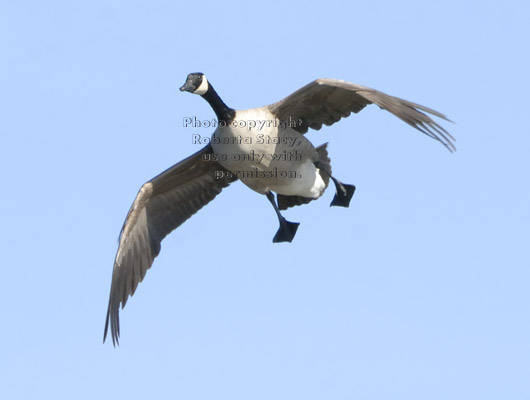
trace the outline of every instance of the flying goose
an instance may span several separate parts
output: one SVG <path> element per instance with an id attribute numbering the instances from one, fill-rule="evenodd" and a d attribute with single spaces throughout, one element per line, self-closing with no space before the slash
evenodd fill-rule
<path id="1" fill-rule="evenodd" d="M 199 95 L 209 103 L 216 115 L 218 124 L 209 144 L 197 152 L 163 172 L 142 186 L 128 213 L 120 233 L 119 245 L 115 259 L 103 341 L 110 327 L 113 345 L 118 344 L 120 334 L 119 311 L 133 294 L 160 251 L 162 239 L 213 199 L 226 187 L 238 179 L 255 191 L 265 195 L 274 208 L 280 226 L 272 242 L 292 242 L 299 224 L 287 221 L 279 211 L 298 205 L 305 204 L 322 196 L 331 179 L 337 189 L 331 206 L 348 207 L 356 186 L 344 184 L 333 176 L 325 144 L 315 148 L 304 135 L 309 128 L 319 130 L 323 124 L 330 125 L 372 103 L 389 112 L 426 135 L 440 142 L 451 152 L 456 150 L 453 137 L 427 114 L 449 121 L 443 114 L 429 108 L 359 85 L 340 80 L 328 79 L 317 79 L 278 102 L 264 107 L 237 111 L 225 105 L 203 73 L 190 73 L 180 90 Z"/>

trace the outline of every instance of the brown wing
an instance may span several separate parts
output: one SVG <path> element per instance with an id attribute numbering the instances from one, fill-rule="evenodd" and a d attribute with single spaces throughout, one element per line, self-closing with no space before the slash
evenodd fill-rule
<path id="1" fill-rule="evenodd" d="M 319 130 L 324 124 L 329 126 L 343 118 L 349 116 L 352 112 L 357 113 L 362 110 L 365 106 L 373 103 L 390 112 L 408 124 L 430 137 L 440 142 L 451 152 L 457 149 L 453 143 L 455 139 L 442 127 L 428 116 L 427 113 L 448 121 L 446 116 L 434 110 L 378 91 L 370 88 L 340 80 L 328 79 L 317 79 L 280 101 L 269 106 L 269 110 L 281 120 L 288 122 L 292 121 L 291 126 L 301 133 L 305 133 L 309 128 Z"/>
<path id="2" fill-rule="evenodd" d="M 137 286 L 143 279 L 146 272 L 151 266 L 155 257 L 159 254 L 161 240 L 213 199 L 226 187 L 237 178 L 217 177 L 216 171 L 228 172 L 219 164 L 205 159 L 204 155 L 213 154 L 210 144 L 203 149 L 173 166 L 143 185 L 129 211 L 121 231 L 118 250 L 115 259 L 104 336 L 105 341 L 110 323 L 113 345 L 117 345 L 120 333 L 119 322 L 119 309 L 124 307 L 129 296 L 133 295 Z"/>

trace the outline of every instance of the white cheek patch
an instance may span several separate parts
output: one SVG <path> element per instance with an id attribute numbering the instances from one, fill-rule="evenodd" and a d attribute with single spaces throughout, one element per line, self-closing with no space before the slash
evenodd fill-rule
<path id="1" fill-rule="evenodd" d="M 205 75 L 204 76 L 203 74 L 201 83 L 199 86 L 193 93 L 195 94 L 202 95 L 206 93 L 207 92 L 209 87 L 207 79 Z"/>

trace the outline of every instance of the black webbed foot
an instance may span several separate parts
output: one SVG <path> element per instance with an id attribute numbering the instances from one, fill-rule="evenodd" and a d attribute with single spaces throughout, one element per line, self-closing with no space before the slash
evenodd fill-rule
<path id="1" fill-rule="evenodd" d="M 280 226 L 276 234 L 273 239 L 273 243 L 287 242 L 291 243 L 295 235 L 300 224 L 299 223 L 295 223 L 288 221 L 283 218 L 280 221 Z"/>
<path id="2" fill-rule="evenodd" d="M 328 171 L 317 161 L 314 165 L 330 177 L 335 185 L 336 191 L 334 198 L 330 204 L 332 206 L 348 207 L 352 197 L 356 189 L 355 185 L 344 184 L 339 181 Z"/>
<path id="3" fill-rule="evenodd" d="M 340 182 L 333 178 L 336 188 L 336 193 L 330 205 L 331 206 L 349 207 L 349 204 L 354 193 L 356 188 L 354 185 L 344 184 Z"/>
<path id="4" fill-rule="evenodd" d="M 281 214 L 275 200 L 273 193 L 269 191 L 266 195 L 267 198 L 273 206 L 278 218 L 280 226 L 278 230 L 273 239 L 273 243 L 286 242 L 292 242 L 293 239 L 300 224 L 291 222 L 286 220 Z"/>

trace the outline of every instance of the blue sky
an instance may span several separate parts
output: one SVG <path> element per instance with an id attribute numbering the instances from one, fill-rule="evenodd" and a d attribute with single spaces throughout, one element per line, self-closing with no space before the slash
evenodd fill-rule
<path id="1" fill-rule="evenodd" d="M 528 126 L 530 7 L 526 1 L 431 3 L 407 0 L 399 2 L 280 2 L 276 3 L 92 1 L 2 2 L 0 6 L 0 155 L 3 221 L 0 240 L 2 251 L 0 397 L 12 399 L 176 398 L 195 399 L 489 399 L 530 397 L 530 246 L 530 134 Z M 267 200 L 237 182 L 162 242 L 162 252 L 122 314 L 121 347 L 101 343 L 112 268 L 120 227 L 141 184 L 200 148 L 190 140 L 193 134 L 209 135 L 211 130 L 184 128 L 184 117 L 212 118 L 213 112 L 201 98 L 177 91 L 189 72 L 205 72 L 227 104 L 240 110 L 272 103 L 318 77 L 338 78 L 361 84 L 440 110 L 456 123 L 443 125 L 457 138 L 455 154 L 374 106 L 308 137 L 316 144 L 328 142 L 335 176 L 358 187 L 349 209 L 330 208 L 332 190 L 316 202 L 284 212 L 287 219 L 302 223 L 293 244 L 271 244 L 278 222 Z"/>

